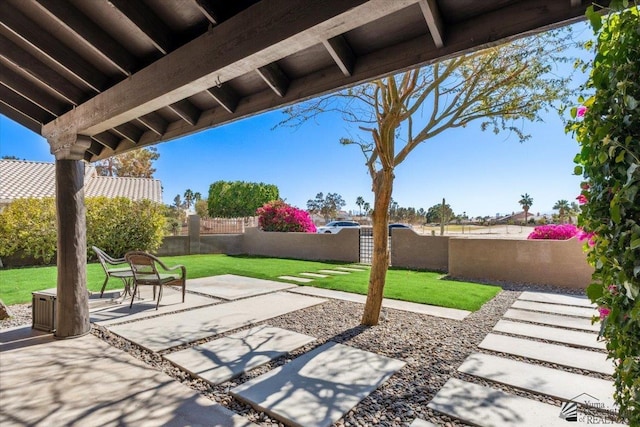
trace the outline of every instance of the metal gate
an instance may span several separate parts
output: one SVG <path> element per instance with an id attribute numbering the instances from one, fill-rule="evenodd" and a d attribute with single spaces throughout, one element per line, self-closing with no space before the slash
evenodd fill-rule
<path id="1" fill-rule="evenodd" d="M 360 234 L 359 239 L 359 251 L 360 263 L 365 264 L 371 264 L 372 260 L 374 247 L 373 242 L 373 227 L 364 227 L 359 229 Z M 392 239 L 391 234 L 389 234 L 387 243 L 388 243 L 389 258 L 391 258 L 391 249 Z M 389 264 L 391 264 L 391 259 L 389 259 Z"/>
<path id="2" fill-rule="evenodd" d="M 359 245 L 360 263 L 365 264 L 371 264 L 372 260 L 373 250 L 373 230 L 370 226 L 365 228 L 360 228 Z"/>

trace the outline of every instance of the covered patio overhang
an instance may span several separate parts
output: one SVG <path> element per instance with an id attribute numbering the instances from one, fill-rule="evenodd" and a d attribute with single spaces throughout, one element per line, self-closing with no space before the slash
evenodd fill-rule
<path id="1" fill-rule="evenodd" d="M 581 20 L 590 1 L 576 0 L 304 0 L 175 0 L 169 1 L 147 0 L 6 0 L 0 3 L 0 113 L 46 138 L 56 159 L 58 226 L 58 338 L 81 336 L 90 330 L 86 285 L 86 236 L 83 183 L 83 161 L 93 161 L 176 138 L 284 106 L 396 72 Z"/>

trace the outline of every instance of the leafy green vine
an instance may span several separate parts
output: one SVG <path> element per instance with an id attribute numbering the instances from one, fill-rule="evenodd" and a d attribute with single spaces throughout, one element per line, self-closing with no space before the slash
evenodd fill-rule
<path id="1" fill-rule="evenodd" d="M 593 282 L 587 289 L 588 296 L 599 306 L 602 335 L 605 339 L 609 358 L 615 362 L 615 398 L 620 410 L 632 426 L 640 426 L 640 161 L 640 41 L 640 13 L 637 5 L 629 6 L 628 1 L 612 1 L 611 7 L 620 10 L 604 18 L 591 7 L 586 13 L 598 37 L 596 53 L 585 89 L 594 94 L 589 99 L 581 99 L 582 108 L 572 110 L 573 119 L 566 130 L 574 133 L 582 148 L 574 161 L 578 164 L 574 171 L 584 177 L 580 199 L 583 203 L 578 223 L 589 235 L 592 246 L 588 248 L 588 259 L 595 268 Z"/>

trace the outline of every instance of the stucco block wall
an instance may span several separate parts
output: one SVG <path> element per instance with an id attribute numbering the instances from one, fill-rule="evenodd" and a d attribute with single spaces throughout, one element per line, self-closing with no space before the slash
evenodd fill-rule
<path id="1" fill-rule="evenodd" d="M 392 231 L 391 258 L 391 265 L 395 267 L 423 270 L 441 271 L 445 272 L 448 268 L 449 256 L 449 237 L 441 236 L 426 236 L 420 235 L 409 229 L 395 229 Z"/>
<path id="2" fill-rule="evenodd" d="M 449 242 L 449 275 L 455 278 L 523 283 L 545 284 L 564 287 L 585 289 L 591 281 L 593 269 L 586 261 L 586 255 L 583 251 L 583 243 L 574 238 L 566 241 L 544 240 L 516 240 L 451 238 Z"/>
<path id="3" fill-rule="evenodd" d="M 359 229 L 344 229 L 335 234 L 290 233 L 264 232 L 256 228 L 246 228 L 243 240 L 243 251 L 247 254 L 273 257 L 312 260 L 326 260 L 350 262 L 359 262 Z"/>
<path id="4" fill-rule="evenodd" d="M 165 236 L 160 246 L 157 251 L 157 256 L 176 256 L 189 254 L 190 241 L 188 236 Z"/>
<path id="5" fill-rule="evenodd" d="M 243 234 L 219 234 L 215 235 L 200 235 L 199 254 L 221 254 L 236 255 L 243 254 Z"/>

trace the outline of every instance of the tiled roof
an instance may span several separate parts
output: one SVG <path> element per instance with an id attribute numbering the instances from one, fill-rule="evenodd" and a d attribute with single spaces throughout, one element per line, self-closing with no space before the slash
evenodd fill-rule
<path id="1" fill-rule="evenodd" d="M 31 197 L 39 198 L 44 197 L 55 197 L 55 164 L 51 163 L 13 160 L 0 160 L 0 204 L 6 204 L 15 199 Z M 94 166 L 87 165 L 85 176 L 85 197 L 105 196 L 110 198 L 125 197 L 134 200 L 148 199 L 162 204 L 162 186 L 160 180 L 146 178 L 110 177 L 97 176 Z"/>

